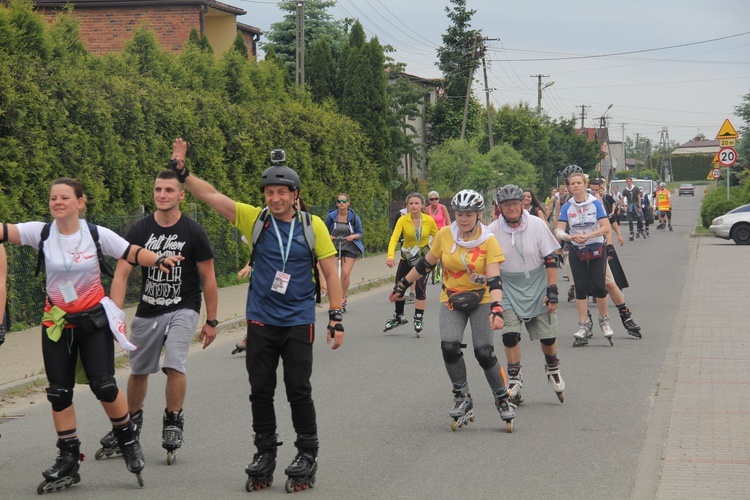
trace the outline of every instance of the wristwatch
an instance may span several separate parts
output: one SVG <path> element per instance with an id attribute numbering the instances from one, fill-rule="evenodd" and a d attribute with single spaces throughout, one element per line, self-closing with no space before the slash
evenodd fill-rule
<path id="1" fill-rule="evenodd" d="M 216 328 L 219 322 L 215 319 L 211 320 L 206 320 L 205 323 L 210 326 Z"/>

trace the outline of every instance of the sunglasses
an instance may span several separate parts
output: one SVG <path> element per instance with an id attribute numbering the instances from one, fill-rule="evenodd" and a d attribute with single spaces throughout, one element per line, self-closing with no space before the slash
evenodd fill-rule
<path id="1" fill-rule="evenodd" d="M 337 199 L 337 203 L 346 203 L 349 201 L 346 199 Z"/>
<path id="2" fill-rule="evenodd" d="M 439 201 L 439 198 L 429 198 L 429 201 Z"/>

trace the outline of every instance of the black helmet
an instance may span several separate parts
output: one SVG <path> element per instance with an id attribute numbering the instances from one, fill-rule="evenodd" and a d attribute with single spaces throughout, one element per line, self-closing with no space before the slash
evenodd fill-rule
<path id="1" fill-rule="evenodd" d="M 522 201 L 524 198 L 524 194 L 523 190 L 519 187 L 513 184 L 509 184 L 499 189 L 496 195 L 495 199 L 498 205 L 504 201 L 511 200 L 517 200 Z"/>
<path id="2" fill-rule="evenodd" d="M 297 173 L 292 169 L 286 166 L 280 165 L 273 165 L 265 170 L 262 174 L 260 185 L 261 193 L 264 187 L 270 185 L 282 185 L 290 187 L 293 190 L 301 190 L 301 182 Z"/>
<path id="3" fill-rule="evenodd" d="M 583 169 L 580 167 L 576 165 L 568 165 L 562 172 L 562 176 L 564 180 L 567 180 L 569 176 L 575 173 L 583 173 Z"/>
<path id="4" fill-rule="evenodd" d="M 458 192 L 453 198 L 451 204 L 454 211 L 482 211 L 484 208 L 484 200 L 481 194 L 473 190 L 468 189 Z"/>

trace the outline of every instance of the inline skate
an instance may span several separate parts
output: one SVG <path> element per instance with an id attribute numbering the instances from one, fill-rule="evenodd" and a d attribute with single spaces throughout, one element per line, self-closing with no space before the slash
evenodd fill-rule
<path id="1" fill-rule="evenodd" d="M 626 308 L 619 311 L 619 314 L 623 325 L 626 329 L 628 334 L 637 338 L 642 339 L 641 327 L 635 323 L 631 316 L 630 310 Z"/>
<path id="2" fill-rule="evenodd" d="M 414 321 L 414 328 L 417 339 L 421 337 L 421 333 L 423 329 L 423 314 L 415 314 L 413 319 Z"/>
<path id="3" fill-rule="evenodd" d="M 570 285 L 567 295 L 567 301 L 570 302 L 574 300 L 575 298 L 575 289 L 574 285 Z"/>
<path id="4" fill-rule="evenodd" d="M 95 452 L 95 459 L 98 460 L 115 456 L 119 458 L 122 454 L 114 430 L 111 430 L 100 440 L 101 448 Z M 131 421 L 136 425 L 136 439 L 139 439 L 143 424 L 143 411 L 140 410 L 131 415 Z"/>
<path id="5" fill-rule="evenodd" d="M 593 336 L 592 329 L 593 325 L 590 318 L 585 321 L 578 321 L 579 327 L 578 331 L 574 335 L 574 342 L 573 347 L 577 347 L 584 346 L 588 344 L 588 339 Z"/>
<path id="6" fill-rule="evenodd" d="M 234 355 L 235 354 L 244 352 L 246 350 L 247 342 L 247 334 L 245 334 L 242 339 L 241 339 L 237 342 L 235 347 L 230 354 Z"/>
<path id="7" fill-rule="evenodd" d="M 62 440 L 58 439 L 56 445 L 59 450 L 58 456 L 53 465 L 42 472 L 45 480 L 38 485 L 37 494 L 42 494 L 55 491 L 69 487 L 80 482 L 81 478 L 78 472 L 80 467 L 80 463 L 84 460 L 84 456 L 80 452 L 80 441 L 76 438 Z"/>
<path id="8" fill-rule="evenodd" d="M 298 435 L 295 446 L 299 450 L 291 464 L 285 469 L 285 473 L 288 477 L 285 486 L 285 492 L 290 493 L 315 487 L 315 474 L 317 470 L 317 457 L 319 444 L 317 435 Z"/>
<path id="9" fill-rule="evenodd" d="M 163 417 L 162 446 L 167 452 L 167 465 L 171 465 L 174 461 L 176 457 L 176 450 L 180 448 L 183 442 L 184 418 L 183 410 L 181 409 L 177 412 L 171 412 L 165 409 Z"/>
<path id="10" fill-rule="evenodd" d="M 462 394 L 460 390 L 454 390 L 454 403 L 452 408 L 449 412 L 449 415 L 454 419 L 451 423 L 451 428 L 454 432 L 470 422 L 474 422 L 475 418 L 473 410 L 473 401 L 469 393 Z"/>
<path id="11" fill-rule="evenodd" d="M 602 332 L 605 337 L 609 342 L 610 346 L 614 346 L 612 338 L 614 334 L 609 317 L 607 316 L 599 316 L 599 325 Z"/>
<path id="12" fill-rule="evenodd" d="M 514 429 L 514 419 L 516 415 L 516 405 L 510 402 L 507 389 L 505 387 L 495 392 L 495 403 L 501 419 L 505 422 L 508 433 L 512 433 Z"/>
<path id="13" fill-rule="evenodd" d="M 144 456 L 138 438 L 135 425 L 131 420 L 127 425 L 121 428 L 115 428 L 115 434 L 119 447 L 125 460 L 128 470 L 132 473 L 136 475 L 139 486 L 144 487 L 144 482 L 141 473 L 145 465 Z"/>
<path id="14" fill-rule="evenodd" d="M 510 401 L 515 405 L 519 405 L 524 402 L 522 393 L 523 381 L 521 366 L 517 368 L 509 368 L 507 371 L 508 376 L 507 389 Z"/>
<path id="15" fill-rule="evenodd" d="M 385 327 L 383 331 L 386 332 L 393 329 L 403 325 L 408 324 L 408 320 L 406 319 L 404 314 L 394 314 L 393 318 L 386 322 Z"/>
<path id="16" fill-rule="evenodd" d="M 266 434 L 264 435 L 256 435 L 254 441 L 257 451 L 253 456 L 253 461 L 246 467 L 245 472 L 248 476 L 245 488 L 248 492 L 256 491 L 271 486 L 273 482 L 273 472 L 275 471 L 276 463 L 277 448 L 283 444 L 278 441 L 278 434 Z"/>
<path id="17" fill-rule="evenodd" d="M 559 368 L 559 364 L 551 367 L 545 363 L 545 371 L 548 379 L 548 383 L 552 384 L 553 389 L 555 392 L 560 402 L 563 403 L 564 401 L 564 395 L 565 383 L 561 376 Z"/>

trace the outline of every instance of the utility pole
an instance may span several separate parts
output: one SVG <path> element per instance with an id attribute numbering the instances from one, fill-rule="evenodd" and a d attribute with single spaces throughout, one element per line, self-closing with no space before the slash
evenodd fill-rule
<path id="1" fill-rule="evenodd" d="M 638 177 L 637 172 L 638 174 L 638 161 L 639 137 L 640 133 L 636 133 L 635 136 L 636 136 L 634 148 L 635 168 L 635 175 L 636 179 Z"/>
<path id="2" fill-rule="evenodd" d="M 477 43 L 481 37 L 477 34 L 474 39 L 472 47 L 470 71 L 467 86 L 461 131 L 460 137 L 462 141 L 465 139 L 465 135 L 468 115 L 468 111 L 471 95 L 472 86 L 477 53 Z"/>
<path id="3" fill-rule="evenodd" d="M 660 144 L 659 148 L 661 151 L 661 161 L 659 173 L 661 180 L 666 181 L 667 178 L 671 178 L 670 167 L 670 161 L 667 157 L 667 153 L 669 149 L 669 135 L 667 127 L 663 127 L 660 136 Z"/>
<path id="4" fill-rule="evenodd" d="M 295 87 L 299 89 L 304 89 L 305 79 L 304 69 L 305 63 L 304 23 L 304 0 L 298 0 L 296 4 L 296 56 Z"/>
<path id="5" fill-rule="evenodd" d="M 486 53 L 484 42 L 481 48 L 481 54 L 483 66 L 484 80 L 486 99 L 489 145 L 489 150 L 492 150 L 494 146 L 494 142 L 492 122 L 492 115 L 490 101 L 490 94 L 491 90 L 488 86 L 487 64 L 486 62 L 485 51 Z M 484 41 L 488 41 L 488 38 L 484 38 Z"/>
<path id="6" fill-rule="evenodd" d="M 537 78 L 538 82 L 538 98 L 537 115 L 541 115 L 541 109 L 542 93 L 543 88 L 542 85 L 542 78 L 547 78 L 550 76 L 548 75 L 536 74 L 538 75 L 529 75 L 533 78 Z M 554 81 L 544 86 L 545 88 L 554 84 Z"/>
<path id="7" fill-rule="evenodd" d="M 584 127 L 585 114 L 585 108 L 587 108 L 591 106 L 589 105 L 581 105 L 575 107 L 581 107 L 581 129 L 585 128 Z"/>

